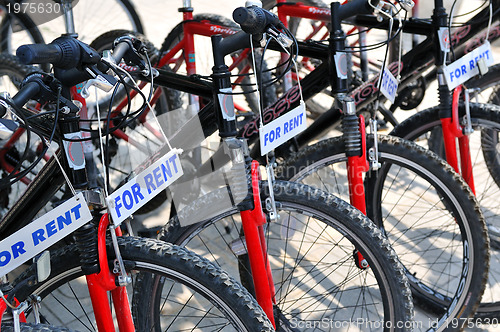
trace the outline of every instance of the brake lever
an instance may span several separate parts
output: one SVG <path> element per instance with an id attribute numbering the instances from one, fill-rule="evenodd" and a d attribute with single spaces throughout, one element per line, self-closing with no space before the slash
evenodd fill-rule
<path id="1" fill-rule="evenodd" d="M 403 9 L 407 12 L 410 12 L 413 8 L 415 4 L 413 0 L 399 0 L 399 3 Z"/>
<path id="2" fill-rule="evenodd" d="M 294 41 L 285 34 L 274 27 L 269 27 L 266 31 L 270 36 L 274 37 L 274 38 L 283 48 L 287 48 L 293 45 Z"/>
<path id="3" fill-rule="evenodd" d="M 90 96 L 89 87 L 95 86 L 99 89 L 105 92 L 109 92 L 117 84 L 118 80 L 111 75 L 105 74 L 103 73 L 93 66 L 91 67 L 85 67 L 86 71 L 94 78 L 92 78 L 86 81 L 80 93 L 83 98 L 87 98 Z"/>

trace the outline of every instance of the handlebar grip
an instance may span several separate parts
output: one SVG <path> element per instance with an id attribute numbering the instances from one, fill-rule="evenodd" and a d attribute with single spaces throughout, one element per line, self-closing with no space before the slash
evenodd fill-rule
<path id="1" fill-rule="evenodd" d="M 369 5 L 369 1 L 374 6 L 378 5 L 379 0 L 354 0 L 344 4 L 340 6 L 339 11 L 339 16 L 340 20 L 344 20 L 353 16 L 364 14 L 369 14 L 373 13 L 373 7 Z"/>
<path id="2" fill-rule="evenodd" d="M 12 101 L 15 105 L 19 107 L 23 107 L 28 101 L 37 95 L 40 91 L 40 85 L 36 82 L 29 82 L 20 89 L 12 99 Z M 6 114 L 6 108 L 2 105 L 0 105 L 0 119 Z"/>
<path id="3" fill-rule="evenodd" d="M 16 52 L 17 56 L 23 64 L 41 64 L 59 62 L 63 55 L 63 52 L 60 46 L 55 44 L 33 44 L 29 45 L 23 45 L 18 48 Z"/>
<path id="4" fill-rule="evenodd" d="M 244 7 L 236 8 L 233 13 L 233 17 L 234 21 L 241 25 L 242 30 L 249 34 L 259 34 L 264 33 L 269 25 L 281 26 L 282 24 L 278 18 L 278 17 L 264 9 L 254 6 L 248 8 Z"/>
<path id="5" fill-rule="evenodd" d="M 63 36 L 56 39 L 49 44 L 40 44 L 22 45 L 17 49 L 16 54 L 23 64 L 44 64 L 49 63 L 54 65 L 54 67 L 65 69 L 73 68 L 80 64 L 82 54 L 79 43 L 76 39 L 69 37 L 65 37 Z"/>
<path id="6" fill-rule="evenodd" d="M 113 50 L 112 56 L 115 62 L 115 63 L 119 63 L 130 48 L 130 43 L 126 41 L 122 41 L 117 43 Z"/>
<path id="7" fill-rule="evenodd" d="M 41 90 L 40 85 L 39 83 L 35 82 L 29 82 L 23 86 L 17 93 L 17 94 L 12 97 L 13 102 L 16 106 L 21 107 L 25 105 L 29 100 L 34 98 L 40 91 Z"/>

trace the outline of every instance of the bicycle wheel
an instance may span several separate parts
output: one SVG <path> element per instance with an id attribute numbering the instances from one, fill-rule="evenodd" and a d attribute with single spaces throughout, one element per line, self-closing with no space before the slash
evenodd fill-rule
<path id="1" fill-rule="evenodd" d="M 44 324 L 27 324 L 21 323 L 21 331 L 24 332 L 69 332 L 74 331 L 65 328 L 46 325 Z M 12 332 L 15 330 L 14 329 L 13 325 L 5 324 L 3 324 L 1 329 L 5 332 Z"/>
<path id="2" fill-rule="evenodd" d="M 379 161 L 383 166 L 377 171 L 371 171 L 365 175 L 367 214 L 383 230 L 405 268 L 416 303 L 428 309 L 429 313 L 419 312 L 417 316 L 422 323 L 419 327 L 427 329 L 439 321 L 434 328 L 441 330 L 453 327 L 449 324 L 456 318 L 466 318 L 473 314 L 485 287 L 488 261 L 488 244 L 483 217 L 471 192 L 457 174 L 446 164 L 430 152 L 409 142 L 394 137 L 380 136 L 378 141 Z M 349 199 L 346 164 L 346 158 L 342 137 L 322 141 L 306 148 L 284 162 L 278 169 L 278 177 L 316 186 L 345 199 Z M 367 150 L 373 146 L 373 139 L 370 135 L 367 139 Z"/>
<path id="3" fill-rule="evenodd" d="M 79 0 L 73 8 L 73 15 L 75 30 L 78 35 L 78 39 L 88 44 L 96 37 L 112 29 L 123 29 L 144 33 L 143 25 L 132 3 L 128 0 L 112 0 L 108 1 L 90 0 Z M 29 14 L 33 21 L 40 23 L 39 28 L 43 33 L 44 39 L 49 42 L 66 32 L 64 21 L 64 17 L 62 15 L 46 23 L 44 21 L 43 13 Z M 52 0 L 60 5 L 62 0 Z"/>
<path id="4" fill-rule="evenodd" d="M 500 130 L 500 108 L 494 105 L 476 104 L 470 104 L 471 121 L 474 132 L 469 136 L 472 166 L 475 184 L 476 196 L 485 217 L 489 233 L 491 247 L 490 252 L 490 269 L 487 286 L 476 315 L 482 317 L 500 318 L 500 296 L 498 292 L 500 288 L 500 270 L 497 265 L 500 260 L 500 208 L 496 199 L 500 191 L 500 184 L 499 180 L 500 170 L 498 162 L 499 155 L 498 150 L 498 134 Z M 419 145 L 423 145 L 444 156 L 444 145 L 442 139 L 441 123 L 439 118 L 437 106 L 418 113 L 395 128 L 392 134 L 416 141 Z M 464 108 L 460 107 L 460 116 L 464 115 Z"/>
<path id="5" fill-rule="evenodd" d="M 210 75 L 213 64 L 213 60 L 211 56 L 207 58 L 207 54 L 212 54 L 210 38 L 195 35 L 196 59 L 197 74 L 206 75 Z M 243 91 L 245 99 L 249 109 L 257 113 L 259 108 L 256 93 L 250 93 L 255 89 L 255 85 L 252 85 L 253 79 L 246 77 L 242 80 L 240 89 L 235 87 L 237 91 Z M 184 38 L 183 23 L 181 22 L 171 30 L 163 42 L 160 53 L 164 55 Z M 229 19 L 219 15 L 203 13 L 194 15 L 193 21 L 209 21 L 210 23 L 239 30 L 239 26 Z M 262 91 L 263 103 L 264 106 L 269 105 L 276 100 L 276 90 L 274 85 L 266 86 Z M 262 80 L 264 83 L 272 81 L 272 76 L 271 71 L 266 71 L 269 69 L 265 60 L 262 64 Z M 237 72 L 244 70 L 248 66 L 252 67 L 252 59 L 250 54 L 247 59 L 237 66 Z M 170 67 L 176 72 L 186 72 L 185 68 L 180 68 L 178 63 Z M 261 54 L 256 52 L 255 60 L 256 66 L 260 66 L 261 60 Z M 239 53 L 235 52 L 230 56 L 237 57 Z M 235 96 L 237 102 L 239 96 Z"/>
<path id="6" fill-rule="evenodd" d="M 182 248 L 156 240 L 127 237 L 120 237 L 118 241 L 121 254 L 128 273 L 133 279 L 132 285 L 127 287 L 136 331 L 195 330 L 200 329 L 230 331 L 271 331 L 272 327 L 261 309 L 248 293 L 226 273 L 204 259 Z M 51 253 L 51 275 L 44 281 L 36 283 L 36 272 L 32 267 L 16 279 L 14 284 L 16 297 L 21 301 L 32 295 L 41 296 L 40 318 L 45 323 L 61 325 L 80 330 L 92 330 L 96 328 L 85 279 L 81 270 L 76 246 L 70 245 Z M 138 288 L 136 284 L 144 284 L 144 280 L 156 280 L 155 284 L 147 283 L 151 288 Z M 112 265 L 114 254 L 111 244 L 108 244 L 108 254 Z M 33 313 L 28 309 L 28 320 L 33 319 Z"/>
<path id="7" fill-rule="evenodd" d="M 2 1 L 0 4 L 0 51 L 3 53 L 15 54 L 16 48 L 24 44 L 39 43 L 44 43 L 44 40 L 36 25 L 27 14 L 22 12 L 16 13 L 12 10 L 8 10 L 6 6 L 7 2 Z"/>
<path id="8" fill-rule="evenodd" d="M 279 217 L 265 226 L 268 252 L 276 291 L 275 318 L 278 330 L 308 330 L 311 322 L 327 324 L 315 327 L 321 330 L 346 330 L 350 327 L 365 330 L 375 321 L 380 324 L 374 330 L 381 330 L 388 325 L 400 322 L 394 330 L 401 330 L 411 324 L 412 306 L 406 278 L 394 253 L 381 233 L 374 224 L 345 202 L 323 192 L 300 184 L 277 181 L 273 188 Z M 222 188 L 198 199 L 172 219 L 160 234 L 162 239 L 184 246 L 213 261 L 234 275 L 240 274 L 241 281 L 250 286 L 251 275 L 247 268 L 246 248 L 241 233 L 241 219 L 237 208 L 221 209 L 219 203 L 228 189 Z M 369 263 L 369 269 L 357 265 L 355 257 L 358 250 Z M 269 196 L 268 183 L 261 183 L 261 190 L 263 201 Z M 181 228 L 179 220 L 197 222 Z M 213 216 L 200 221 L 200 214 Z M 368 324 L 364 326 L 356 326 L 356 321 Z"/>

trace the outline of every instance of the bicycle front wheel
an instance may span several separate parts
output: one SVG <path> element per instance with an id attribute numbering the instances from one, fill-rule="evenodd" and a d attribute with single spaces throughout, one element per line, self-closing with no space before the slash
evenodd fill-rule
<path id="1" fill-rule="evenodd" d="M 380 135 L 378 141 L 378 160 L 381 164 L 381 169 L 366 174 L 365 183 L 367 214 L 385 233 L 404 267 L 410 283 L 415 301 L 429 311 L 419 312 L 422 329 L 434 328 L 440 331 L 452 327 L 450 323 L 455 319 L 473 315 L 485 286 L 488 261 L 488 245 L 484 221 L 474 197 L 461 178 L 452 171 L 451 167 L 423 148 L 398 138 Z M 339 137 L 319 142 L 302 150 L 283 164 L 278 171 L 279 177 L 312 185 L 349 200 L 346 160 L 343 138 Z M 373 136 L 367 136 L 367 153 L 373 146 Z"/>
<path id="2" fill-rule="evenodd" d="M 272 331 L 272 326 L 264 313 L 252 297 L 226 273 L 204 259 L 182 248 L 156 240 L 127 237 L 118 238 L 119 248 L 127 271 L 133 280 L 128 289 L 136 331 L 188 331 L 201 329 L 223 331 Z M 31 295 L 40 296 L 40 316 L 44 323 L 66 326 L 78 330 L 97 330 L 84 276 L 78 258 L 78 250 L 74 244 L 51 253 L 51 275 L 44 281 L 36 282 L 36 269 L 31 268 L 21 275 L 14 284 L 16 297 L 21 301 L 28 299 Z M 112 246 L 108 243 L 108 256 L 112 265 L 114 255 Z M 33 319 L 34 313 L 28 309 L 28 319 Z M 147 284 L 149 288 L 134 287 L 137 284 Z M 153 284 L 146 281 L 157 281 Z"/>
<path id="3" fill-rule="evenodd" d="M 470 107 L 471 117 L 471 124 L 474 131 L 469 137 L 469 141 L 476 196 L 485 217 L 490 239 L 490 270 L 486 289 L 481 300 L 481 304 L 476 313 L 476 317 L 500 318 L 500 270 L 499 266 L 500 258 L 500 207 L 497 199 L 500 192 L 499 134 L 500 130 L 500 110 L 499 106 L 472 103 Z M 429 148 L 440 155 L 445 156 L 441 125 L 438 109 L 435 107 L 419 112 L 395 128 L 392 134 L 416 141 L 419 144 Z M 465 112 L 464 107 L 460 106 L 458 115 L 463 116 Z"/>
<path id="4" fill-rule="evenodd" d="M 299 184 L 277 181 L 273 188 L 278 217 L 265 226 L 266 243 L 276 292 L 275 320 L 278 330 L 309 330 L 313 325 L 320 330 L 387 330 L 402 331 L 411 327 L 412 317 L 411 295 L 399 261 L 385 238 L 373 223 L 347 203 L 316 189 Z M 227 189 L 222 188 L 200 198 L 172 219 L 161 234 L 161 239 L 182 245 L 215 262 L 234 275 L 239 274 L 242 282 L 251 290 L 253 286 L 247 260 L 246 246 L 241 229 L 241 219 L 238 209 L 217 210 L 217 206 Z M 197 221 L 200 213 L 208 213 L 215 216 L 182 228 L 178 220 Z M 267 182 L 260 185 L 263 202 L 270 196 Z M 358 253 L 362 254 L 366 262 L 358 261 Z"/>

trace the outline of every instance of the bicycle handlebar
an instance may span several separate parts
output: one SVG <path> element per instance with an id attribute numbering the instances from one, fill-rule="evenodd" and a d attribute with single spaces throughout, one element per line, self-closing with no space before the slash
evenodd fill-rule
<path id="1" fill-rule="evenodd" d="M 27 64 L 41 64 L 50 63 L 62 70 L 56 71 L 61 82 L 66 85 L 75 85 L 90 78 L 90 74 L 85 71 L 76 69 L 86 65 L 95 65 L 103 70 L 107 70 L 107 67 L 103 69 L 104 63 L 100 62 L 101 58 L 98 53 L 87 45 L 71 37 L 61 37 L 48 44 L 38 44 L 24 45 L 18 48 L 16 53 L 22 63 Z M 31 99 L 35 98 L 42 90 L 46 92 L 48 87 L 44 89 L 43 79 L 31 82 L 27 82 L 16 94 L 12 99 L 13 104 L 18 107 L 22 107 L 27 102 Z M 121 40 L 115 45 L 112 57 L 118 64 L 121 60 L 133 46 L 132 43 L 126 40 Z M 6 108 L 0 104 L 0 118 L 6 114 Z"/>
<path id="2" fill-rule="evenodd" d="M 249 34 L 257 34 L 264 33 L 269 26 L 273 25 L 279 28 L 285 28 L 277 16 L 271 13 L 266 10 L 256 6 L 246 7 L 238 7 L 233 13 L 233 20 L 241 25 L 242 30 Z M 361 14 L 370 14 L 374 11 L 372 6 L 377 6 L 380 0 L 354 0 L 340 6 L 338 14 L 341 21 L 342 20 Z"/>
<path id="3" fill-rule="evenodd" d="M 373 13 L 373 6 L 377 6 L 380 0 L 354 0 L 344 4 L 339 7 L 339 13 L 338 13 L 340 20 L 344 20 L 357 15 L 369 14 Z"/>
<path id="4" fill-rule="evenodd" d="M 254 6 L 249 7 L 240 7 L 234 10 L 233 14 L 233 18 L 236 23 L 240 24 L 242 30 L 249 34 L 260 34 L 265 32 L 267 27 L 273 25 L 279 28 L 284 27 L 282 23 L 277 16 L 271 13 L 264 9 Z"/>
<path id="5" fill-rule="evenodd" d="M 41 89 L 40 85 L 36 82 L 29 82 L 19 90 L 16 94 L 12 99 L 13 104 L 17 106 L 22 106 L 39 93 Z M 6 113 L 6 108 L 2 105 L 0 103 L 0 118 L 2 118 Z"/>
<path id="6" fill-rule="evenodd" d="M 67 37 L 63 36 L 56 39 L 49 44 L 39 44 L 23 45 L 18 48 L 16 52 L 17 56 L 23 64 L 53 64 L 56 68 L 67 69 L 73 68 L 83 63 L 96 64 L 100 58 L 97 52 L 93 50 L 85 44 L 71 37 Z"/>
<path id="7" fill-rule="evenodd" d="M 62 51 L 60 46 L 56 44 L 34 44 L 32 45 L 23 45 L 18 48 L 16 52 L 16 55 L 23 64 L 32 64 L 39 63 L 37 64 L 48 63 L 59 63 L 63 55 Z"/>
<path id="8" fill-rule="evenodd" d="M 86 64 L 97 64 L 101 59 L 98 53 L 87 45 L 78 40 L 71 37 L 59 37 L 49 44 L 37 44 L 23 45 L 18 48 L 16 52 L 17 56 L 23 64 L 53 64 L 55 68 L 70 69 Z M 133 44 L 125 39 L 118 42 L 114 49 L 113 58 L 118 63 L 125 55 Z"/>

